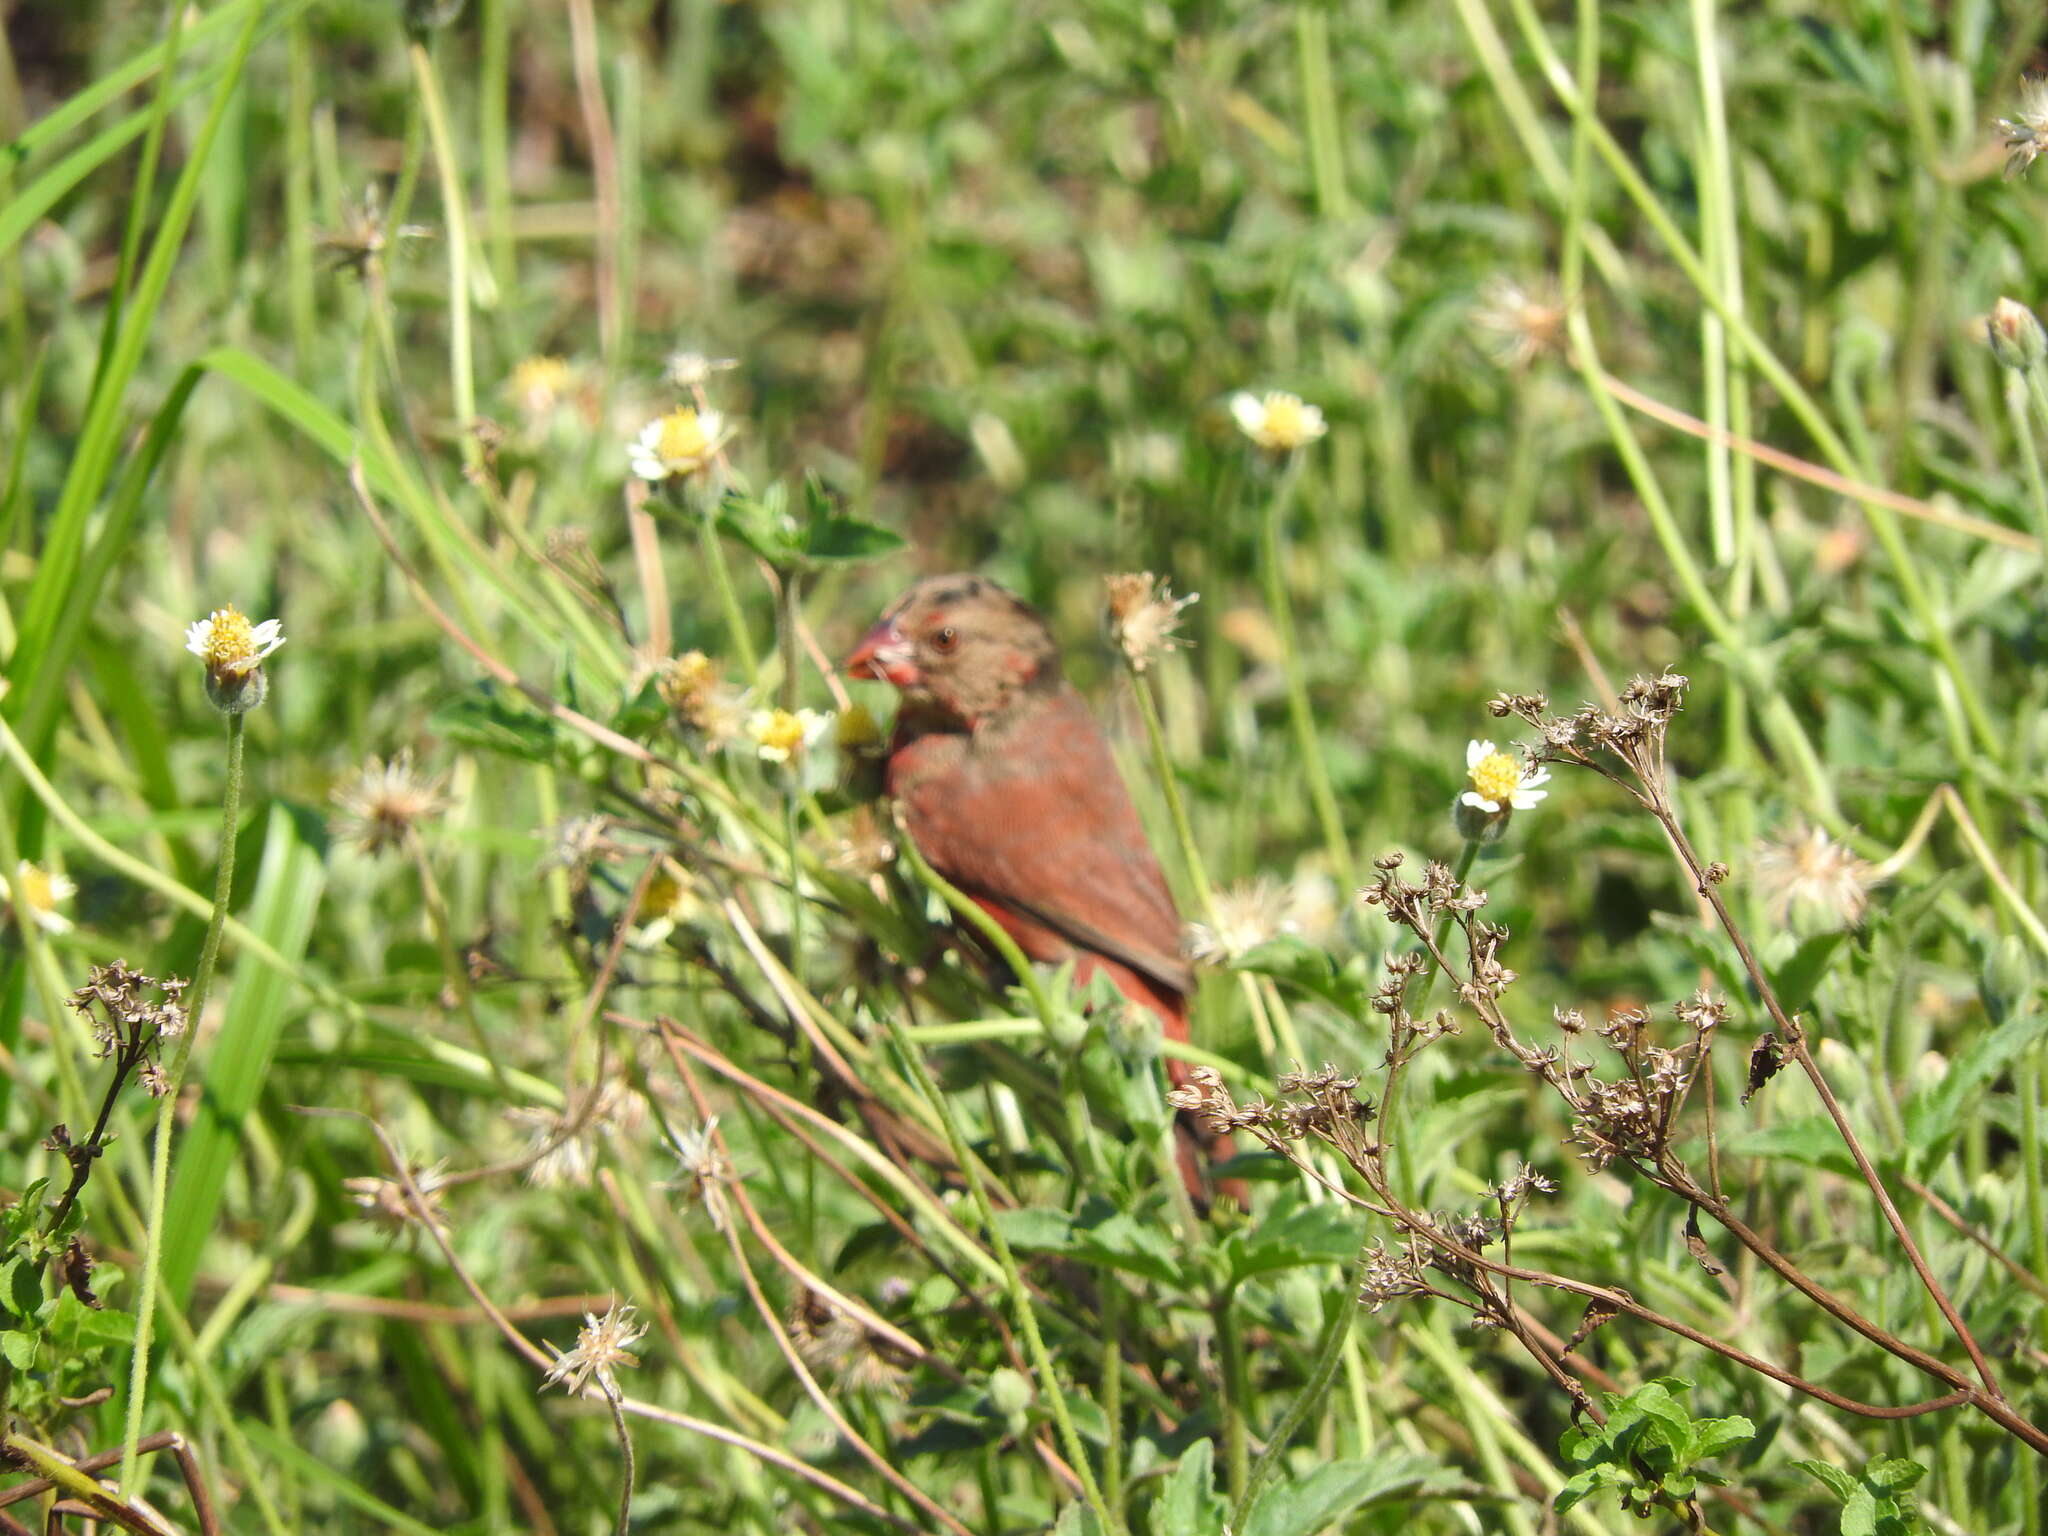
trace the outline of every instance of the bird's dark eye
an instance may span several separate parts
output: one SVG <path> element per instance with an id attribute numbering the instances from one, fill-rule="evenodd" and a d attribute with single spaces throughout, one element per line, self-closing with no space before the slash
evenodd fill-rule
<path id="1" fill-rule="evenodd" d="M 956 648 L 959 636 L 954 626 L 942 626 L 931 635 L 931 643 L 934 649 L 942 653 L 948 653 Z"/>

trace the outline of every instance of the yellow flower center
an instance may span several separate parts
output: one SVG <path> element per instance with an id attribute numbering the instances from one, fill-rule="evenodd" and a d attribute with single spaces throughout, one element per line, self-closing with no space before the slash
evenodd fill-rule
<path id="1" fill-rule="evenodd" d="M 777 709 L 755 731 L 757 743 L 765 750 L 778 751 L 787 756 L 794 756 L 804 743 L 804 725 L 799 717 L 787 710 Z"/>
<path id="2" fill-rule="evenodd" d="M 231 605 L 211 613 L 204 660 L 211 671 L 220 672 L 232 669 L 238 664 L 254 659 L 257 651 L 253 626 L 247 617 Z"/>
<path id="3" fill-rule="evenodd" d="M 1305 439 L 1306 429 L 1303 401 L 1291 394 L 1275 393 L 1267 396 L 1264 402 L 1264 432 L 1268 440 L 1278 447 L 1291 448 L 1301 446 Z"/>
<path id="4" fill-rule="evenodd" d="M 872 712 L 863 704 L 855 702 L 839 714 L 836 729 L 836 742 L 841 749 L 855 751 L 873 746 L 881 740 L 880 728 Z"/>
<path id="5" fill-rule="evenodd" d="M 566 390 L 570 382 L 570 369 L 565 360 L 555 356 L 537 356 L 524 359 L 514 367 L 511 381 L 513 395 L 530 409 L 539 411 L 548 409 Z"/>
<path id="6" fill-rule="evenodd" d="M 1498 803 L 1507 803 L 1522 781 L 1522 768 L 1517 759 L 1504 752 L 1495 752 L 1483 758 L 1470 769 L 1470 781 L 1474 790 L 1485 799 Z"/>
<path id="7" fill-rule="evenodd" d="M 696 463 L 705 456 L 710 444 L 697 412 L 693 408 L 683 407 L 663 417 L 656 451 L 661 460 L 668 464 Z"/>
<path id="8" fill-rule="evenodd" d="M 663 664 L 657 677 L 657 687 L 665 701 L 673 707 L 679 707 L 706 690 L 716 682 L 716 667 L 704 652 L 694 650 L 669 659 Z"/>
<path id="9" fill-rule="evenodd" d="M 48 913 L 55 909 L 56 899 L 52 878 L 48 873 L 32 864 L 25 864 L 17 871 L 26 904 L 35 913 Z"/>
<path id="10" fill-rule="evenodd" d="M 648 917 L 678 919 L 686 915 L 691 894 L 688 885 L 664 868 L 656 874 L 648 885 L 642 908 Z"/>

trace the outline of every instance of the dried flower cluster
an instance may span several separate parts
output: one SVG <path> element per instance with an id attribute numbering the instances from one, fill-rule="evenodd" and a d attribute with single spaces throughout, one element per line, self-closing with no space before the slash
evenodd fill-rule
<path id="1" fill-rule="evenodd" d="M 95 1057 L 116 1062 L 117 1079 L 133 1069 L 155 1097 L 169 1088 L 160 1066 L 162 1041 L 182 1035 L 189 1025 L 182 999 L 189 982 L 177 977 L 157 979 L 118 962 L 90 969 L 87 984 L 72 993 L 66 1004 L 86 1022 L 93 1039 Z"/>

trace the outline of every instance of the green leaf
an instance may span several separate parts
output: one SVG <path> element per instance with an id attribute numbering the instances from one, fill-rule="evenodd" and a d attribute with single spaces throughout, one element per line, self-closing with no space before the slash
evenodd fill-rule
<path id="1" fill-rule="evenodd" d="M 1209 1439 L 1195 1442 L 1184 1452 L 1174 1472 L 1168 1478 L 1163 1492 L 1152 1513 L 1152 1536 L 1221 1536 L 1228 1513 L 1228 1505 L 1214 1490 L 1214 1445 Z"/>
<path id="2" fill-rule="evenodd" d="M 1160 1227 L 1139 1222 L 1126 1213 L 1119 1212 L 1095 1225 L 1074 1228 L 1075 1245 L 1073 1250 L 1080 1258 L 1167 1284 L 1179 1284 L 1184 1278 L 1176 1245 Z"/>
<path id="3" fill-rule="evenodd" d="M 814 522 L 806 529 L 801 551 L 806 561 L 814 563 L 847 563 L 874 560 L 894 553 L 906 546 L 907 540 L 890 529 L 849 516 L 833 515 Z"/>
<path id="4" fill-rule="evenodd" d="M 1326 1002 L 1351 1019 L 1362 1019 L 1368 1011 L 1370 990 L 1361 970 L 1339 965 L 1328 953 L 1295 937 L 1280 937 L 1257 946 L 1232 962 L 1231 969 L 1268 975 Z"/>
<path id="5" fill-rule="evenodd" d="M 1864 1470 L 1863 1478 L 1875 1487 L 1897 1491 L 1909 1490 L 1925 1477 L 1928 1470 L 1926 1466 L 1910 1458 L 1880 1456 L 1872 1460 Z"/>
<path id="6" fill-rule="evenodd" d="M 1805 1471 L 1822 1483 L 1839 1499 L 1847 1499 L 1857 1490 L 1858 1482 L 1854 1475 L 1845 1470 L 1817 1460 L 1806 1459 L 1793 1461 L 1794 1466 Z"/>
<path id="7" fill-rule="evenodd" d="M 484 681 L 444 701 L 429 720 L 429 729 L 456 745 L 538 764 L 554 760 L 558 738 L 553 723 L 520 703 L 515 705 L 507 691 L 490 681 Z"/>
<path id="8" fill-rule="evenodd" d="M 1876 1536 L 1880 1513 L 1877 1497 L 1871 1489 L 1859 1483 L 1844 1502 L 1840 1526 L 1841 1536 Z"/>
<path id="9" fill-rule="evenodd" d="M 1747 1418 L 1739 1415 L 1721 1418 L 1695 1421 L 1695 1456 L 1704 1457 L 1719 1454 L 1735 1446 L 1745 1443 L 1755 1436 L 1755 1425 Z"/>
<path id="10" fill-rule="evenodd" d="M 44 1297 L 40 1266 L 23 1257 L 15 1256 L 0 1267 L 0 1304 L 15 1316 L 25 1319 L 33 1318 L 41 1307 Z"/>
<path id="11" fill-rule="evenodd" d="M 1069 1253 L 1075 1248 L 1073 1218 L 1068 1213 L 1051 1207 L 1024 1207 L 995 1213 L 995 1224 L 1012 1247 L 1017 1250 Z"/>
<path id="12" fill-rule="evenodd" d="M 1790 958 L 1769 972 L 1772 987 L 1781 1005 L 1789 1015 L 1807 1007 L 1827 974 L 1836 952 L 1849 936 L 1845 930 L 1812 935 L 1800 943 Z"/>
<path id="13" fill-rule="evenodd" d="M 629 739 L 644 742 L 650 739 L 670 718 L 670 710 L 655 679 L 651 675 L 634 694 L 623 700 L 610 721 L 611 728 Z"/>
<path id="14" fill-rule="evenodd" d="M 1601 1462 L 1577 1473 L 1565 1482 L 1553 1499 L 1553 1509 L 1559 1513 L 1566 1512 L 1591 1495 L 1602 1490 L 1633 1485 L 1634 1479 L 1626 1471 L 1610 1462 Z"/>
<path id="15" fill-rule="evenodd" d="M 1268 1218 L 1249 1232 L 1232 1232 L 1224 1244 L 1233 1282 L 1304 1265 L 1346 1262 L 1356 1254 L 1361 1240 L 1358 1224 L 1347 1208 L 1330 1201 L 1320 1205 L 1302 1205 L 1276 1218 Z"/>
<path id="16" fill-rule="evenodd" d="M 1858 1176 L 1855 1166 L 1834 1125 L 1824 1117 L 1815 1116 L 1785 1122 L 1746 1133 L 1731 1139 L 1723 1153 L 1730 1156 L 1779 1158 L 1851 1178 Z"/>
<path id="17" fill-rule="evenodd" d="M 35 1334 L 14 1330 L 0 1331 L 0 1354 L 4 1354 L 8 1363 L 17 1371 L 27 1371 L 33 1368 L 39 1339 Z"/>
<path id="18" fill-rule="evenodd" d="M 53 1347 L 66 1351 L 105 1346 L 126 1346 L 133 1341 L 135 1324 L 132 1314 L 118 1309 L 90 1307 L 69 1291 L 58 1298 L 46 1328 Z"/>
<path id="19" fill-rule="evenodd" d="M 1912 1095 L 1903 1109 L 1907 1143 L 1921 1158 L 1936 1155 L 1960 1127 L 1989 1084 L 2048 1033 L 2048 1012 L 2029 1010 L 2015 1014 L 2000 1025 L 1978 1037 L 1952 1061 L 1942 1080 Z"/>
<path id="20" fill-rule="evenodd" d="M 1317 1468 L 1307 1476 L 1269 1486 L 1245 1520 L 1244 1536 L 1312 1536 L 1366 1502 L 1425 1480 L 1434 1466 L 1423 1457 L 1390 1454 L 1372 1458 L 1340 1461 Z"/>

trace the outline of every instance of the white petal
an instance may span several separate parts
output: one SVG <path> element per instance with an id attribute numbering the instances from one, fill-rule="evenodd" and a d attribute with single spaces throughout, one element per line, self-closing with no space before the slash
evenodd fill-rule
<path id="1" fill-rule="evenodd" d="M 1304 440 L 1318 438 L 1326 433 L 1327 427 L 1321 407 L 1311 404 L 1304 404 L 1301 408 L 1301 426 Z"/>
<path id="2" fill-rule="evenodd" d="M 629 464 L 631 471 L 636 477 L 652 482 L 658 482 L 668 478 L 668 469 L 659 457 L 636 443 L 629 450 Z"/>
<path id="3" fill-rule="evenodd" d="M 1511 805 L 1517 809 L 1528 809 L 1547 797 L 1547 791 L 1522 788 L 1516 790 L 1511 798 Z"/>
<path id="4" fill-rule="evenodd" d="M 1239 428 L 1248 435 L 1257 436 L 1263 429 L 1266 417 L 1265 407 L 1256 397 L 1246 392 L 1237 392 L 1230 401 L 1230 410 Z"/>
<path id="5" fill-rule="evenodd" d="M 1521 780 L 1520 787 L 1525 790 L 1534 788 L 1550 781 L 1550 775 L 1547 768 L 1539 767 Z"/>
<path id="6" fill-rule="evenodd" d="M 716 443 L 724 426 L 724 419 L 722 413 L 715 410 L 707 409 L 697 413 L 697 419 L 702 432 L 708 443 Z"/>
<path id="7" fill-rule="evenodd" d="M 190 653 L 202 656 L 206 655 L 211 642 L 212 622 L 210 617 L 190 624 L 186 632 L 186 648 Z"/>
<path id="8" fill-rule="evenodd" d="M 1468 770 L 1477 766 L 1480 761 L 1494 753 L 1494 744 L 1489 740 L 1472 740 L 1467 742 L 1466 763 Z"/>
<path id="9" fill-rule="evenodd" d="M 1475 791 L 1468 790 L 1459 797 L 1459 803 L 1481 810 L 1489 814 L 1497 814 L 1501 807 L 1497 802 L 1485 798 Z"/>

